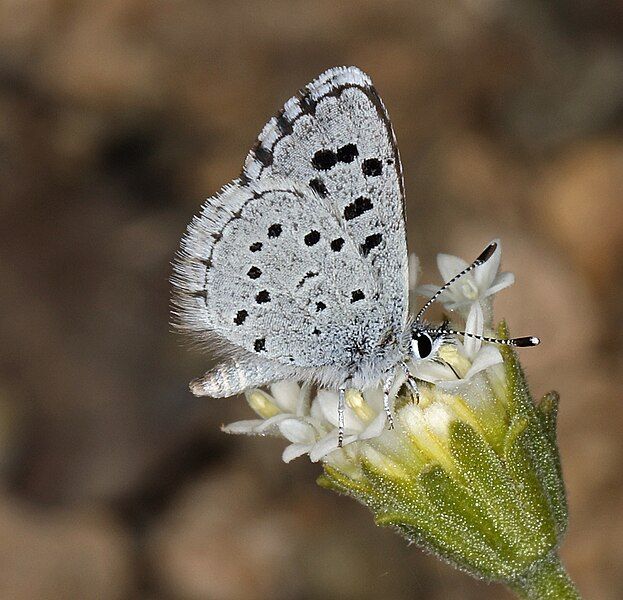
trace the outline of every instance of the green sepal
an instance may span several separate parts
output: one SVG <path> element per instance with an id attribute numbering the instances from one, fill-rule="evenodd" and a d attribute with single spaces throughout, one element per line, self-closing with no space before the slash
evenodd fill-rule
<path id="1" fill-rule="evenodd" d="M 341 494 L 351 495 L 363 503 L 371 507 L 377 504 L 378 500 L 371 486 L 363 479 L 356 480 L 345 475 L 337 469 L 325 463 L 324 468 L 324 473 L 317 478 L 317 484 L 324 488 L 329 489 Z"/>
<path id="2" fill-rule="evenodd" d="M 516 417 L 511 423 L 505 441 L 503 458 L 509 474 L 513 481 L 518 500 L 523 507 L 524 523 L 531 532 L 535 543 L 540 539 L 542 543 L 543 551 L 555 547 L 558 541 L 558 530 L 549 495 L 538 475 L 528 448 L 528 434 L 530 427 L 529 421 L 524 417 Z"/>
<path id="3" fill-rule="evenodd" d="M 559 405 L 559 394 L 555 391 L 551 391 L 546 394 L 543 397 L 537 404 L 537 413 L 543 425 L 545 431 L 553 445 L 555 446 L 557 442 L 557 434 L 556 430 Z"/>
<path id="4" fill-rule="evenodd" d="M 498 538 L 498 549 L 503 552 L 507 570 L 503 577 L 511 577 L 515 574 L 523 571 L 549 549 L 544 545 L 540 536 L 535 539 L 534 533 L 525 519 L 525 510 L 519 500 L 514 483 L 503 462 L 474 430 L 464 423 L 457 421 L 450 425 L 450 433 L 451 449 L 457 465 L 474 497 L 474 503 L 483 507 L 492 526 L 492 533 Z"/>
<path id="5" fill-rule="evenodd" d="M 449 557 L 464 569 L 479 577 L 490 579 L 499 579 L 506 570 L 503 554 L 500 550 L 497 537 L 493 533 L 485 515 L 475 503 L 469 489 L 437 465 L 424 470 L 419 477 L 419 483 L 430 502 L 438 521 L 449 524 L 451 530 L 444 541 L 448 543 L 453 542 L 455 548 L 460 548 L 460 555 Z"/>
<path id="6" fill-rule="evenodd" d="M 511 347 L 502 347 L 509 389 L 509 402 L 511 409 L 511 419 L 524 415 L 528 421 L 525 442 L 525 446 L 533 466 L 547 496 L 555 521 L 559 541 L 566 530 L 568 519 L 568 512 L 566 495 L 555 431 L 558 400 L 557 394 L 553 393 L 548 394 L 537 407 L 531 399 L 523 371 L 517 358 L 516 352 Z M 508 329 L 502 324 L 499 329 L 500 335 L 508 336 Z"/>

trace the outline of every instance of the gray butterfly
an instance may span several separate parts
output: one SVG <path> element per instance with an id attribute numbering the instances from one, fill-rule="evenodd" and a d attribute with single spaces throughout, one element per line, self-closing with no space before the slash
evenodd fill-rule
<path id="1" fill-rule="evenodd" d="M 389 392 L 399 369 L 404 369 L 415 392 L 418 384 L 409 376 L 406 362 L 433 357 L 451 332 L 447 326 L 430 327 L 421 320 L 425 310 L 446 287 L 490 257 L 496 244 L 489 245 L 476 261 L 437 292 L 414 319 L 408 315 L 408 268 L 402 171 L 394 134 L 385 107 L 367 75 L 355 67 L 329 69 L 283 105 L 283 109 L 267 123 L 246 160 L 241 176 L 208 200 L 188 228 L 174 265 L 174 314 L 177 328 L 188 332 L 222 356 L 220 364 L 190 384 L 197 396 L 225 397 L 281 379 L 293 379 L 339 389 L 340 446 L 343 435 L 344 394 L 347 387 L 361 389 L 383 382 L 386 413 L 392 426 Z M 536 337 L 511 340 L 489 340 L 516 345 L 534 345 Z"/>

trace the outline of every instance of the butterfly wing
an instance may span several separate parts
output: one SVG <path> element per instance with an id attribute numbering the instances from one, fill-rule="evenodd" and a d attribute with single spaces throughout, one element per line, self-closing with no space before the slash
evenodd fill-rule
<path id="1" fill-rule="evenodd" d="M 408 311 L 408 263 L 405 228 L 404 193 L 401 165 L 392 126 L 384 106 L 369 77 L 354 66 L 329 69 L 308 85 L 296 96 L 287 101 L 283 109 L 267 123 L 246 160 L 241 179 L 243 183 L 282 176 L 312 189 L 322 200 L 325 206 L 336 215 L 361 257 L 373 270 L 380 285 L 378 304 L 381 310 L 388 312 L 396 330 L 404 326 Z"/>
<path id="2" fill-rule="evenodd" d="M 332 365 L 345 370 L 359 354 L 372 352 L 387 325 L 376 306 L 380 292 L 377 281 L 366 262 L 361 259 L 358 248 L 346 234 L 343 224 L 318 196 L 306 188 L 285 180 L 265 180 L 245 186 L 234 183 L 206 202 L 200 215 L 191 223 L 175 267 L 174 283 L 177 289 L 176 300 L 178 320 L 182 328 L 210 339 L 224 340 L 230 347 L 242 349 L 253 355 L 293 367 L 318 367 Z"/>

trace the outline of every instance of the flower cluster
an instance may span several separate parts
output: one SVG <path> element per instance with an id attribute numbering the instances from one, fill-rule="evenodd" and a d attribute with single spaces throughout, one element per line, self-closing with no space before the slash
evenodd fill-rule
<path id="1" fill-rule="evenodd" d="M 259 389 L 250 390 L 246 394 L 247 402 L 261 419 L 239 421 L 223 427 L 224 432 L 237 434 L 281 436 L 291 443 L 284 451 L 282 457 L 285 463 L 307 453 L 313 462 L 323 459 L 338 448 L 337 393 L 327 390 L 319 390 L 312 402 L 309 388 L 289 381 L 271 384 L 269 394 Z M 376 388 L 362 393 L 348 389 L 346 398 L 344 447 L 358 440 L 366 440 L 379 436 L 385 427 L 386 416 L 383 410 L 382 392 Z"/>

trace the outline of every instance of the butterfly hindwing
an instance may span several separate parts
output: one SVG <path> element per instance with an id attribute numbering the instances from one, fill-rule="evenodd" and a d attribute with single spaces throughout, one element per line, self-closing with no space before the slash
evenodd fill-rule
<path id="1" fill-rule="evenodd" d="M 374 341 L 387 326 L 376 306 L 380 291 L 375 277 L 344 230 L 342 224 L 317 196 L 308 189 L 284 180 L 268 180 L 247 186 L 231 185 L 204 205 L 202 212 L 189 227 L 176 268 L 178 317 L 184 328 L 200 334 L 213 335 L 258 357 L 297 367 L 313 367 L 349 364 L 356 349 Z"/>
<path id="2" fill-rule="evenodd" d="M 368 76 L 355 67 L 331 69 L 304 88 L 299 95 L 290 99 L 279 113 L 268 122 L 247 158 L 241 178 L 242 182 L 261 181 L 266 178 L 285 177 L 313 190 L 340 221 L 356 247 L 360 257 L 372 267 L 381 286 L 379 301 L 381 307 L 392 307 L 392 322 L 396 328 L 403 326 L 408 310 L 408 272 L 405 230 L 403 185 L 400 161 L 391 124 L 382 102 Z"/>

